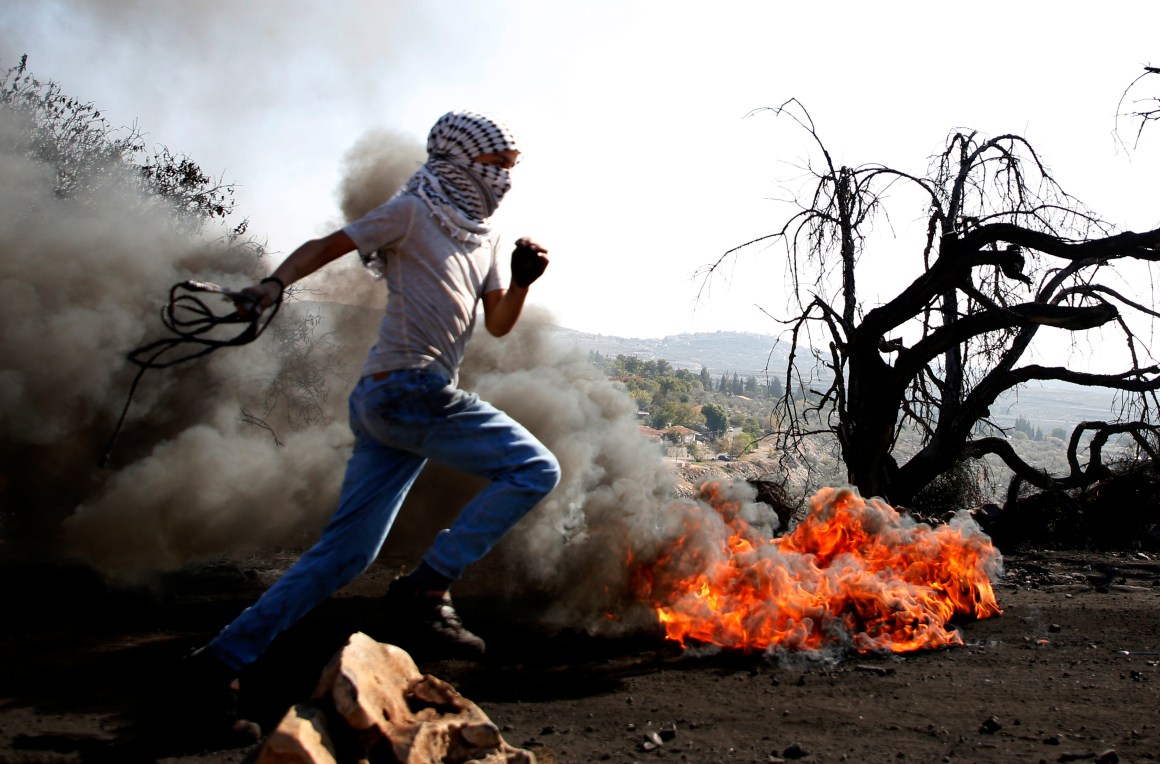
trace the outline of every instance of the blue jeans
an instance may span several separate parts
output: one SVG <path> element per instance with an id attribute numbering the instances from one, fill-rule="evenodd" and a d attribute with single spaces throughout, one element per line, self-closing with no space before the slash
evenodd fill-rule
<path id="1" fill-rule="evenodd" d="M 477 396 L 451 386 L 444 375 L 426 371 L 402 369 L 379 381 L 365 376 L 350 394 L 350 420 L 356 443 L 346 471 L 338 508 L 317 541 L 258 601 L 225 627 L 209 645 L 209 650 L 236 671 L 257 659 L 279 634 L 371 565 L 385 540 L 406 495 L 428 458 L 492 482 L 463 509 L 449 529 L 441 530 L 422 560 L 449 579 L 458 579 L 466 567 L 486 555 L 505 533 L 560 482 L 560 467 L 555 457 L 526 428 Z"/>

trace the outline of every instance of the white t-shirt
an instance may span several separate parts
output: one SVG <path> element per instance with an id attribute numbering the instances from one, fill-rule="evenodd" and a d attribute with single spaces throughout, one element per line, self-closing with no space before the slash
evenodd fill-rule
<path id="1" fill-rule="evenodd" d="M 401 369 L 428 369 L 442 371 L 455 385 L 464 350 L 474 328 L 477 305 L 483 294 L 502 288 L 497 267 L 498 238 L 491 234 L 478 246 L 453 239 L 436 223 L 425 202 L 412 194 L 403 193 L 342 228 L 364 256 L 379 250 L 385 255 L 384 275 L 388 292 L 386 308 L 377 339 L 362 370 L 362 376 Z"/>

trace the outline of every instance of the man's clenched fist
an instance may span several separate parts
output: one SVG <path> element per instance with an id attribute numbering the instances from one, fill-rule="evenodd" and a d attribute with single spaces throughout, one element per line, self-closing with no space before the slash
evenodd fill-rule
<path id="1" fill-rule="evenodd" d="M 521 287 L 527 287 L 542 275 L 549 261 L 545 256 L 547 250 L 529 238 L 523 237 L 517 241 L 511 257 L 511 271 L 513 283 Z"/>

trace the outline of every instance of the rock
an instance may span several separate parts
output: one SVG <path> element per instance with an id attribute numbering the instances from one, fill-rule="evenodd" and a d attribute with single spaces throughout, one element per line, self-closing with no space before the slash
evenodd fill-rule
<path id="1" fill-rule="evenodd" d="M 327 729 L 325 715 L 315 707 L 301 704 L 293 707 L 269 736 L 259 753 L 256 764 L 337 764 L 337 757 Z"/>
<path id="2" fill-rule="evenodd" d="M 795 760 L 807 757 L 811 754 L 803 746 L 795 742 L 787 746 L 782 753 L 783 757 L 788 760 Z"/>
<path id="3" fill-rule="evenodd" d="M 259 751 L 259 764 L 347 764 L 348 760 L 337 758 L 330 736 L 349 742 L 341 750 L 350 749 L 350 763 L 382 759 L 382 751 L 373 757 L 370 752 L 388 745 L 394 760 L 407 764 L 472 761 L 484 764 L 535 764 L 535 756 L 529 751 L 513 747 L 502 738 L 498 728 L 481 709 L 444 680 L 420 672 L 410 655 L 397 646 L 380 643 L 361 633 L 356 633 L 325 668 L 310 703 L 293 707 Z M 326 717 L 323 708 L 333 708 L 333 716 Z"/>
<path id="4" fill-rule="evenodd" d="M 870 673 L 880 676 L 887 676 L 895 674 L 895 668 L 891 667 L 880 666 L 865 664 L 861 664 L 854 666 L 854 670 L 859 672 Z"/>
<path id="5" fill-rule="evenodd" d="M 408 686 L 423 677 L 410 655 L 405 651 L 393 645 L 380 644 L 364 634 L 356 633 L 325 668 L 313 696 L 316 701 L 330 695 L 337 712 L 354 730 L 366 730 L 381 726 L 387 733 L 393 725 L 392 720 L 407 720 L 411 715 L 405 697 Z"/>

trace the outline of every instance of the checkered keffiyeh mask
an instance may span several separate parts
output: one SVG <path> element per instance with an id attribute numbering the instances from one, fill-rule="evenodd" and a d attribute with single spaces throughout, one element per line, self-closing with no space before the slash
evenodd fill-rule
<path id="1" fill-rule="evenodd" d="M 427 203 L 438 222 L 453 238 L 476 243 L 482 240 L 480 229 L 494 212 L 511 185 L 510 172 L 505 168 L 473 162 L 473 158 L 489 153 L 506 150 L 518 150 L 513 133 L 499 121 L 482 113 L 470 111 L 454 111 L 440 117 L 430 131 L 427 142 L 428 160 L 408 181 L 404 191 L 415 193 Z"/>

